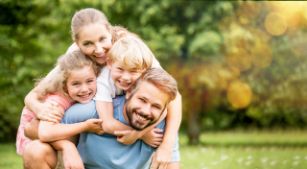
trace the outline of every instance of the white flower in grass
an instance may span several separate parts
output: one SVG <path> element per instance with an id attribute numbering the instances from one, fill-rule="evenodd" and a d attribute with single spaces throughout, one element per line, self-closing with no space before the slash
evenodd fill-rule
<path id="1" fill-rule="evenodd" d="M 214 161 L 210 163 L 213 165 L 214 166 L 218 165 L 219 161 Z"/>
<path id="2" fill-rule="evenodd" d="M 253 158 L 253 156 L 249 155 L 247 158 L 247 160 L 252 160 Z"/>
<path id="3" fill-rule="evenodd" d="M 301 157 L 297 155 L 293 157 L 295 160 L 299 160 Z"/>
<path id="4" fill-rule="evenodd" d="M 229 157 L 229 156 L 225 154 L 222 154 L 221 157 L 222 158 L 219 160 L 224 161 L 230 158 Z"/>
<path id="5" fill-rule="evenodd" d="M 246 166 L 250 166 L 252 162 L 250 161 L 246 161 L 245 164 Z"/>
<path id="6" fill-rule="evenodd" d="M 271 166 L 275 166 L 277 162 L 273 160 L 273 161 L 270 162 L 270 164 Z"/>
<path id="7" fill-rule="evenodd" d="M 237 163 L 241 164 L 243 162 L 243 158 L 241 156 L 238 160 L 237 158 Z"/>
<path id="8" fill-rule="evenodd" d="M 265 158 L 261 158 L 261 162 L 263 163 L 267 163 L 268 162 L 268 158 L 264 157 Z"/>
<path id="9" fill-rule="evenodd" d="M 298 161 L 293 161 L 292 166 L 296 166 L 299 165 L 300 162 Z"/>

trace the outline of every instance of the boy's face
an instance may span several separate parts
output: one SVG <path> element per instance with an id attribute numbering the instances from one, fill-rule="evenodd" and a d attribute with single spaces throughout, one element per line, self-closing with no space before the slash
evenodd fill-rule
<path id="1" fill-rule="evenodd" d="M 142 74 L 145 71 L 143 70 L 134 69 L 132 68 L 128 69 L 126 68 L 128 67 L 124 66 L 118 62 L 114 61 L 116 62 L 110 63 L 108 63 L 108 67 L 109 67 L 111 73 L 111 77 L 114 82 L 115 86 L 120 89 L 126 91 L 128 91 L 131 87 Z"/>
<path id="2" fill-rule="evenodd" d="M 89 66 L 87 66 L 81 69 L 72 70 L 70 73 L 69 77 L 67 79 L 66 85 L 68 94 L 71 98 L 73 100 L 80 103 L 86 103 L 90 101 L 94 96 L 96 92 L 96 76 L 93 69 Z"/>

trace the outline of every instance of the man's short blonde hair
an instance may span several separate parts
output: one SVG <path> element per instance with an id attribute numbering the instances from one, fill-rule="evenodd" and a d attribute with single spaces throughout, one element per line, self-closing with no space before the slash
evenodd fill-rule
<path id="1" fill-rule="evenodd" d="M 128 34 L 122 37 L 115 42 L 112 47 L 108 53 L 108 57 L 109 61 L 113 63 L 116 62 L 120 62 L 120 64 L 124 66 L 126 69 L 130 69 L 145 70 L 151 67 L 153 61 L 154 55 L 147 45 L 139 38 L 136 36 Z"/>

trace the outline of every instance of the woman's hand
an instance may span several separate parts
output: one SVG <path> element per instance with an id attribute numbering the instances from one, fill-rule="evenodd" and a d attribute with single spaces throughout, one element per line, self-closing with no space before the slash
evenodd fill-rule
<path id="1" fill-rule="evenodd" d="M 162 143 L 163 137 L 163 130 L 158 128 L 153 128 L 153 129 L 143 135 L 141 138 L 144 142 L 152 147 L 156 148 Z"/>
<path id="2" fill-rule="evenodd" d="M 61 120 L 64 114 L 64 109 L 55 102 L 48 101 L 43 103 L 40 110 L 42 110 L 42 111 L 35 113 L 37 114 L 37 118 L 44 121 L 47 121 L 55 123 L 59 123 Z"/>

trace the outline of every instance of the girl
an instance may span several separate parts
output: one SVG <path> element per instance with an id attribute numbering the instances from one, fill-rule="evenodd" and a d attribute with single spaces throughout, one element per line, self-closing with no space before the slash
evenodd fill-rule
<path id="1" fill-rule="evenodd" d="M 79 51 L 73 51 L 75 52 L 68 53 L 59 58 L 57 64 L 59 68 L 57 72 L 53 72 L 52 78 L 47 81 L 41 80 L 36 88 L 39 94 L 38 97 L 45 102 L 59 105 L 58 107 L 60 111 L 64 111 L 75 102 L 85 104 L 92 100 L 96 92 L 96 78 L 100 69 L 96 64 L 86 57 Z M 81 123 L 67 126 L 63 128 L 63 127 L 53 123 L 43 121 L 40 123 L 39 134 L 35 131 L 25 136 L 24 130 L 29 123 L 33 120 L 35 120 L 35 114 L 26 107 L 24 107 L 21 117 L 16 142 L 17 152 L 19 155 L 23 155 L 24 151 L 32 140 L 27 137 L 28 136 L 34 139 L 40 138 L 42 141 L 49 140 L 49 137 L 52 137 L 53 141 L 69 137 L 85 131 L 100 133 L 102 132 L 101 125 L 101 120 L 91 119 Z M 35 141 L 39 144 L 46 144 L 37 140 Z M 40 145 L 46 147 L 47 145 Z M 56 130 L 59 128 L 60 126 L 60 130 Z"/>
<path id="2" fill-rule="evenodd" d="M 91 8 L 87 8 L 79 11 L 73 16 L 71 25 L 72 35 L 74 43 L 68 50 L 68 53 L 79 48 L 85 55 L 93 60 L 98 64 L 104 66 L 107 59 L 106 54 L 112 45 L 112 35 L 113 37 L 113 43 L 119 37 L 129 33 L 126 30 L 118 28 L 114 30 L 104 15 L 99 11 Z M 162 143 L 157 150 L 158 162 L 165 166 L 170 161 L 172 147 L 176 141 L 177 132 L 178 132 L 181 120 L 181 97 L 178 93 L 176 98 L 168 107 L 166 131 Z M 47 103 L 43 103 L 38 100 L 38 91 L 34 89 L 26 96 L 25 103 L 32 111 L 37 112 L 37 115 L 39 119 L 55 122 L 59 121 L 61 119 L 62 113 L 57 113 L 52 110 L 57 106 Z M 114 131 L 132 129 L 113 119 L 112 114 L 106 114 L 102 117 L 104 121 L 103 128 L 107 128 L 106 132 L 113 134 Z M 159 137 L 154 131 L 148 133 L 151 137 L 144 137 L 140 134 L 137 138 L 142 138 L 145 142 L 149 144 L 153 141 L 152 136 Z M 177 162 L 175 165 L 180 166 Z M 129 139 L 129 136 L 125 137 Z M 125 143 L 124 138 L 123 141 Z"/>

